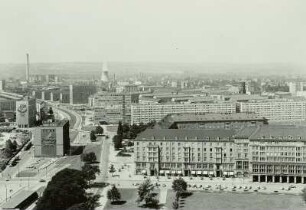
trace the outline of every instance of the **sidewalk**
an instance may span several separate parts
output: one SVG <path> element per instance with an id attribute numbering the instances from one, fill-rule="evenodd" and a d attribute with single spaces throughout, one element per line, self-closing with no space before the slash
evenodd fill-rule
<path id="1" fill-rule="evenodd" d="M 102 193 L 101 191 L 100 196 L 98 203 L 99 201 L 100 206 L 96 207 L 95 210 L 102 210 L 104 209 L 106 205 L 108 200 L 107 197 L 107 192 L 111 187 L 111 185 L 108 186 L 102 189 Z"/>

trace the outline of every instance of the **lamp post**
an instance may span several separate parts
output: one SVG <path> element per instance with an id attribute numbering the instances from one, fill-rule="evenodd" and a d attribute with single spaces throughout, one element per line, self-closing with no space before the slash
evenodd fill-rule
<path id="1" fill-rule="evenodd" d="M 5 183 L 6 193 L 6 203 L 7 201 L 7 185 Z"/>

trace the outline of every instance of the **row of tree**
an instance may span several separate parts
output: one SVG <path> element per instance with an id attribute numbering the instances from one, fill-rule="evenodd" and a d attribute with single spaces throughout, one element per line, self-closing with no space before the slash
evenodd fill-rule
<path id="1" fill-rule="evenodd" d="M 151 122 L 146 124 L 143 123 L 130 125 L 126 123 L 122 124 L 121 120 L 118 125 L 117 134 L 118 135 L 122 137 L 124 139 L 134 139 L 136 138 L 138 134 L 142 132 L 148 128 L 152 128 L 155 126 L 156 122 L 154 121 Z"/>

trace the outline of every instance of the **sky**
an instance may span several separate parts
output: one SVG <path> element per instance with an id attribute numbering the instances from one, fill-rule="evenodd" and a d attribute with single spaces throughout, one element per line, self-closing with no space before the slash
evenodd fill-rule
<path id="1" fill-rule="evenodd" d="M 0 9 L 0 63 L 25 63 L 25 54 L 30 52 L 31 62 L 101 62 L 105 61 L 134 62 L 173 62 L 206 63 L 283 63 L 306 64 L 306 0 L 300 0 L 1 0 Z"/>

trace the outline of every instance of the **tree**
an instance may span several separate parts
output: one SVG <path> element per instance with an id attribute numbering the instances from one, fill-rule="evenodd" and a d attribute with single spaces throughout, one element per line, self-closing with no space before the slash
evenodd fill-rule
<path id="1" fill-rule="evenodd" d="M 72 206 L 67 209 L 68 210 L 93 210 L 97 207 L 99 206 L 99 201 L 98 203 L 100 196 L 101 195 L 94 194 L 96 195 L 88 196 L 88 197 L 87 201 L 84 203 L 79 203 Z"/>
<path id="2" fill-rule="evenodd" d="M 50 114 L 48 115 L 53 115 L 54 113 L 52 107 L 50 107 L 48 113 Z"/>
<path id="3" fill-rule="evenodd" d="M 139 204 L 141 202 L 145 201 L 145 205 L 148 206 L 156 207 L 157 206 L 159 202 L 158 199 L 155 198 L 157 194 L 155 193 L 153 193 L 154 187 L 150 180 L 148 179 L 146 179 L 138 188 L 138 198 L 136 202 Z"/>
<path id="4" fill-rule="evenodd" d="M 111 164 L 109 171 L 109 173 L 111 173 L 113 177 L 113 173 L 117 171 L 116 170 L 113 164 Z"/>
<path id="5" fill-rule="evenodd" d="M 15 139 L 12 143 L 13 145 L 13 151 L 16 151 L 18 147 L 18 145 Z"/>
<path id="6" fill-rule="evenodd" d="M 121 195 L 119 191 L 115 186 L 114 184 L 111 189 L 109 189 L 107 193 L 107 197 L 110 201 L 111 199 L 111 202 L 118 201 L 121 199 Z"/>
<path id="7" fill-rule="evenodd" d="M 306 202 L 306 189 L 305 187 L 302 191 L 302 197 L 304 202 Z"/>
<path id="8" fill-rule="evenodd" d="M 94 165 L 86 164 L 82 167 L 82 171 L 84 175 L 85 180 L 89 181 L 90 182 L 91 180 L 95 180 L 96 178 L 96 174 L 100 174 L 100 170 L 98 166 Z"/>
<path id="9" fill-rule="evenodd" d="M 13 154 L 17 149 L 17 145 L 16 141 L 12 142 L 11 140 L 7 140 L 6 143 L 6 149 L 10 150 Z"/>
<path id="10" fill-rule="evenodd" d="M 97 209 L 95 208 L 99 206 L 99 201 L 98 203 L 100 196 L 101 195 L 95 194 L 96 195 L 89 196 L 85 204 L 87 208 L 85 209 L 92 210 Z"/>
<path id="11" fill-rule="evenodd" d="M 90 153 L 85 153 L 81 155 L 81 158 L 83 162 L 89 163 L 93 163 L 97 161 L 97 158 L 94 152 L 88 152 Z"/>
<path id="12" fill-rule="evenodd" d="M 91 131 L 90 134 L 90 140 L 92 141 L 96 141 L 96 135 L 95 131 Z"/>
<path id="13" fill-rule="evenodd" d="M 118 126 L 117 131 L 117 135 L 123 136 L 123 128 L 122 123 L 120 120 Z"/>
<path id="14" fill-rule="evenodd" d="M 172 188 L 175 192 L 179 193 L 179 195 L 187 190 L 187 182 L 181 177 L 177 179 L 175 179 L 172 183 Z"/>
<path id="15" fill-rule="evenodd" d="M 95 130 L 96 134 L 102 135 L 104 131 L 102 127 L 101 126 L 97 126 L 96 128 L 96 132 Z"/>
<path id="16" fill-rule="evenodd" d="M 179 204 L 177 200 L 175 200 L 172 204 L 173 209 L 178 209 L 179 208 Z"/>
<path id="17" fill-rule="evenodd" d="M 122 136 L 118 135 L 115 135 L 113 138 L 114 146 L 115 150 L 119 150 L 122 146 Z"/>
<path id="18" fill-rule="evenodd" d="M 88 201 L 89 197 L 86 193 L 86 190 L 88 187 L 87 181 L 84 179 L 84 175 L 82 171 L 80 171 L 73 169 L 64 169 L 53 176 L 51 180 L 48 184 L 42 196 L 38 201 L 36 208 L 38 210 L 61 210 L 66 209 L 76 204 L 85 203 Z"/>

